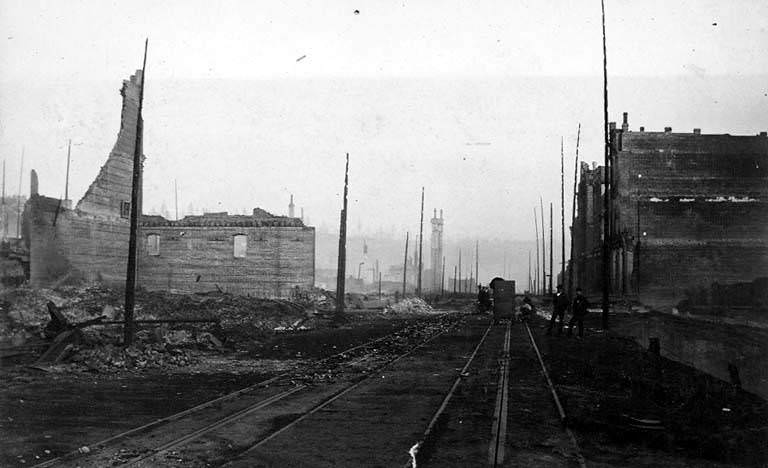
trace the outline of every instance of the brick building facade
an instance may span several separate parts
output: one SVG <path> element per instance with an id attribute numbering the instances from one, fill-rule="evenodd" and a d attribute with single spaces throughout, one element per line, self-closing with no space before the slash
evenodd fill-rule
<path id="1" fill-rule="evenodd" d="M 264 296 L 286 296 L 295 288 L 311 288 L 314 284 L 315 231 L 297 218 L 274 216 L 258 208 L 249 216 L 229 216 L 225 213 L 190 216 L 173 222 L 158 216 L 141 216 L 138 261 L 138 284 L 146 289 L 185 292 L 220 290 L 234 293 Z M 34 287 L 46 287 L 75 282 L 98 282 L 115 286 L 124 286 L 127 267 L 131 186 L 141 72 L 137 71 L 122 87 L 123 102 L 120 128 L 116 143 L 96 178 L 73 210 L 70 201 L 46 197 L 37 193 L 37 178 L 33 175 L 30 199 L 25 205 L 22 234 L 29 257 L 29 282 Z"/>
<path id="2" fill-rule="evenodd" d="M 692 290 L 718 284 L 749 282 L 768 275 L 768 138 L 764 132 L 754 136 L 706 135 L 696 129 L 691 133 L 673 133 L 670 127 L 663 132 L 629 131 L 626 113 L 622 127 L 610 126 L 611 167 L 610 230 L 612 294 L 619 296 L 637 297 L 648 304 L 673 304 L 687 297 Z M 591 167 L 582 163 L 578 195 L 578 215 L 573 227 L 575 270 L 575 283 L 595 294 L 601 288 L 601 272 L 603 167 Z"/>

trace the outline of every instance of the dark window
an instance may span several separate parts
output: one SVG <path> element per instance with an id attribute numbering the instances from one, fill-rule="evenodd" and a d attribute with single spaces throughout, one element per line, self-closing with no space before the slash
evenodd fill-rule
<path id="1" fill-rule="evenodd" d="M 129 218 L 130 216 L 130 211 L 131 203 L 127 201 L 123 201 L 121 202 L 120 211 L 120 216 L 123 218 Z"/>

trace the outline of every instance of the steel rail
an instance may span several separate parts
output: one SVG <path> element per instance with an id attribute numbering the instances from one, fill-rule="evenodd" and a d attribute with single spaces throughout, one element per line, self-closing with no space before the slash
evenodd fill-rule
<path id="1" fill-rule="evenodd" d="M 167 423 L 172 422 L 216 404 L 269 385 L 292 374 L 293 371 L 287 371 L 268 379 L 222 396 L 205 402 L 177 413 L 158 419 L 91 444 L 87 445 L 92 454 L 97 449 L 103 449 L 107 446 L 121 439 L 147 431 Z M 388 334 L 378 338 L 344 350 L 324 358 L 314 364 L 316 365 L 375 344 L 402 332 L 405 326 Z M 46 468 L 54 466 L 58 463 L 78 458 L 82 453 L 78 450 L 74 450 L 35 465 L 31 468 Z M 444 313 L 435 317 L 441 317 L 448 314 Z"/>
<path id="2" fill-rule="evenodd" d="M 575 436 L 571 430 L 567 425 L 566 415 L 558 395 L 552 381 L 530 328 L 527 323 L 524 323 L 533 348 L 537 356 L 542 369 L 542 372 L 547 382 L 548 387 L 552 395 L 558 411 L 561 422 L 575 450 L 578 463 L 581 468 L 586 468 L 586 461 L 582 454 L 581 450 Z"/>
<path id="3" fill-rule="evenodd" d="M 432 434 L 439 418 L 445 410 L 450 401 L 463 379 L 468 369 L 474 360 L 479 350 L 484 343 L 489 333 L 493 327 L 493 321 L 491 321 L 480 340 L 474 349 L 464 366 L 459 373 L 445 397 L 431 419 L 420 440 L 410 448 L 409 453 L 410 459 L 404 466 L 416 468 L 418 461 L 418 453 L 420 449 Z"/>
<path id="4" fill-rule="evenodd" d="M 238 455 L 240 457 L 258 448 L 296 425 L 358 387 L 370 380 L 383 369 L 403 359 L 430 342 L 447 332 L 452 326 L 448 329 L 437 332 L 422 342 L 412 347 L 406 352 L 390 360 L 383 364 L 367 376 L 346 387 L 327 399 L 301 415 L 301 416 L 282 427 L 278 430 L 263 438 L 253 444 Z M 223 465 L 227 467 L 230 463 Z"/>
<path id="5" fill-rule="evenodd" d="M 505 450 L 506 431 L 508 412 L 508 392 L 509 376 L 511 329 L 512 322 L 508 320 L 505 336 L 503 351 L 499 364 L 500 370 L 497 388 L 497 396 L 496 405 L 494 413 L 495 418 L 492 427 L 492 439 L 489 448 L 489 465 L 494 467 L 501 466 L 504 460 Z"/>

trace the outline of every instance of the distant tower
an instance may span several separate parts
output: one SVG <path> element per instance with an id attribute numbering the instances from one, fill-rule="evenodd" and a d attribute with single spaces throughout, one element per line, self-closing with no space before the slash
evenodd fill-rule
<path id="1" fill-rule="evenodd" d="M 288 216 L 291 218 L 293 218 L 295 213 L 294 212 L 295 206 L 293 200 L 293 194 L 291 194 L 290 197 L 289 209 Z"/>
<path id="2" fill-rule="evenodd" d="M 440 273 L 442 270 L 443 248 L 443 230 L 444 226 L 443 211 L 441 208 L 439 219 L 437 216 L 437 211 L 435 208 L 431 223 L 432 227 L 431 242 L 431 263 L 430 263 L 432 271 L 432 290 L 435 291 L 441 287 L 440 280 Z"/>

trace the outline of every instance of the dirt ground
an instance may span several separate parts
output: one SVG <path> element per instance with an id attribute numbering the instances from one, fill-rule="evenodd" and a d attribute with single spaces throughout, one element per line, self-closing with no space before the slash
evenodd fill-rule
<path id="1" fill-rule="evenodd" d="M 199 325 L 165 327 L 159 337 L 147 332 L 145 346 L 161 346 L 160 354 L 185 358 L 172 363 L 163 360 L 158 366 L 139 366 L 136 359 L 117 367 L 114 356 L 94 366 L 76 358 L 85 350 L 101 353 L 115 342 L 115 335 L 101 331 L 74 348 L 62 364 L 37 368 L 28 365 L 42 349 L 33 347 L 43 339 L 35 336 L 47 315 L 44 306 L 49 297 L 77 320 L 103 313 L 110 296 L 118 306 L 120 294 L 95 290 L 76 298 L 55 291 L 39 297 L 17 290 L 15 303 L 0 294 L 0 322 L 5 321 L 6 347 L 22 332 L 29 353 L 3 360 L 0 369 L 0 466 L 29 466 L 263 380 L 287 370 L 294 370 L 344 349 L 433 318 L 429 313 L 394 312 L 381 303 L 359 299 L 360 308 L 351 307 L 345 325 L 332 327 L 321 305 L 311 300 L 296 308 L 295 303 L 265 302 L 251 298 L 149 296 L 141 305 L 146 316 L 226 316 L 217 326 Z M 600 314 L 589 314 L 585 339 L 543 335 L 545 322 L 537 317 L 531 325 L 589 466 L 768 466 L 768 402 L 756 395 L 679 362 L 652 354 L 634 338 L 619 336 L 640 326 L 636 316 L 612 315 L 612 333 L 600 332 Z M 495 387 L 495 354 L 483 351 L 479 356 L 472 394 L 469 412 L 457 412 L 477 430 L 481 431 Z M 537 418 L 526 414 L 526 408 L 551 409 L 551 396 L 534 381 L 542 379 L 534 365 L 519 368 L 519 394 L 531 400 L 511 412 L 535 426 Z M 708 333 L 697 324 L 691 329 L 727 344 L 727 329 Z M 510 442 L 512 448 L 524 437 L 538 432 L 521 426 Z M 222 347 L 197 338 L 207 332 L 220 339 Z M 459 359 L 446 370 L 445 381 L 449 383 L 460 364 Z M 471 311 L 465 300 L 449 305 L 455 310 Z M 430 393 L 438 402 L 441 391 L 438 384 Z M 532 451 L 560 450 L 545 444 Z M 480 452 L 485 436 L 474 439 Z M 238 325 L 238 320 L 251 323 L 249 328 Z M 26 322 L 16 321 L 20 311 Z M 189 333 L 179 338 L 179 329 Z M 428 414 L 435 408 L 423 408 Z"/>

